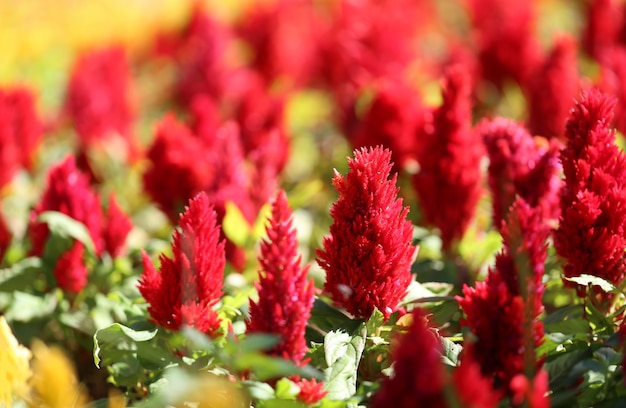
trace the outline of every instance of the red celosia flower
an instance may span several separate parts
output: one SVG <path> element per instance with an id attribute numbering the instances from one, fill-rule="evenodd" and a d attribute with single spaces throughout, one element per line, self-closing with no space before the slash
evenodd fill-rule
<path id="1" fill-rule="evenodd" d="M 349 137 L 353 148 L 370 147 L 380 145 L 391 150 L 394 163 L 397 171 L 409 162 L 413 158 L 420 142 L 416 136 L 418 130 L 423 126 L 427 116 L 431 114 L 430 110 L 422 106 L 419 94 L 407 84 L 399 81 L 381 80 L 375 86 L 375 95 L 371 105 L 356 125 L 353 133 Z"/>
<path id="2" fill-rule="evenodd" d="M 426 139 L 418 157 L 420 170 L 413 178 L 413 185 L 418 194 L 420 206 L 426 223 L 439 228 L 445 250 L 451 249 L 456 241 L 461 239 L 472 218 L 481 193 L 481 176 L 480 165 L 483 149 L 478 133 L 471 131 L 471 111 L 469 74 L 458 65 L 450 68 L 445 75 L 443 86 L 443 104 L 434 113 L 434 125 L 432 131 L 426 134 Z"/>
<path id="3" fill-rule="evenodd" d="M 496 258 L 496 266 L 491 268 L 485 281 L 476 283 L 474 289 L 464 285 L 463 296 L 456 298 L 467 317 L 460 322 L 465 326 L 469 327 L 477 339 L 473 346 L 475 358 L 479 362 L 484 375 L 493 375 L 495 379 L 494 387 L 512 395 L 511 380 L 517 375 L 524 372 L 527 364 L 540 365 L 534 358 L 534 350 L 543 340 L 543 325 L 537 319 L 543 308 L 541 301 L 543 290 L 542 279 L 546 254 L 545 241 L 550 231 L 542 222 L 539 210 L 531 207 L 519 198 L 512 207 L 507 224 L 503 231 L 505 248 Z"/>
<path id="4" fill-rule="evenodd" d="M 512 379 L 511 386 L 513 393 L 511 400 L 512 406 L 522 406 L 526 400 L 527 406 L 531 408 L 549 408 L 550 406 L 548 374 L 546 370 L 540 370 L 535 376 L 531 383 L 525 375 L 519 374 Z"/>
<path id="5" fill-rule="evenodd" d="M 554 243 L 557 253 L 566 260 L 564 271 L 566 278 L 587 274 L 595 275 L 617 285 L 623 280 L 625 274 L 626 222 L 626 190 L 623 183 L 626 178 L 626 158 L 615 143 L 615 132 L 609 128 L 615 99 L 596 90 L 593 90 L 582 94 L 572 111 L 566 127 L 567 147 L 562 150 L 561 157 L 565 178 L 564 186 L 561 194 L 561 213 L 559 229 L 554 233 Z"/>
<path id="6" fill-rule="evenodd" d="M 308 267 L 301 267 L 301 257 L 297 253 L 296 232 L 292 224 L 292 216 L 284 191 L 281 190 L 272 204 L 272 215 L 267 228 L 267 240 L 261 241 L 259 260 L 261 267 L 259 281 L 256 285 L 259 295 L 259 301 L 250 303 L 250 319 L 247 325 L 249 333 L 258 332 L 279 334 L 281 341 L 268 353 L 301 363 L 307 349 L 304 335 L 313 302 L 313 282 L 307 278 Z"/>
<path id="7" fill-rule="evenodd" d="M 446 374 L 441 359 L 442 347 L 438 337 L 430 328 L 422 310 L 417 308 L 412 313 L 413 321 L 409 328 L 407 333 L 402 336 L 397 346 L 393 351 L 392 358 L 395 363 L 393 377 L 384 379 L 380 388 L 373 398 L 371 404 L 371 408 L 385 408 L 389 407 L 402 408 L 411 408 L 420 406 L 429 407 L 447 407 L 446 399 L 443 391 L 446 381 Z"/>
<path id="8" fill-rule="evenodd" d="M 624 6 L 619 0 L 592 0 L 586 3 L 586 10 L 582 15 L 586 17 L 586 25 L 582 34 L 581 43 L 584 50 L 594 59 L 599 59 L 606 50 L 613 47 L 618 43 L 624 27 Z"/>
<path id="9" fill-rule="evenodd" d="M 316 9 L 317 4 L 310 0 L 280 0 L 272 2 L 261 3 L 249 8 L 239 24 L 238 33 L 252 48 L 252 57 L 251 64 L 254 69 L 262 74 L 269 84 L 276 79 L 291 81 L 296 86 L 309 83 L 318 72 L 321 63 L 319 52 L 320 35 L 323 31 L 323 21 Z"/>
<path id="10" fill-rule="evenodd" d="M 410 269 L 416 249 L 412 244 L 412 223 L 406 219 L 408 208 L 403 208 L 401 199 L 397 198 L 398 189 L 396 185 L 397 174 L 388 179 L 392 166 L 390 162 L 391 152 L 378 147 L 369 150 L 364 148 L 354 152 L 354 159 L 348 159 L 349 171 L 345 177 L 336 172 L 333 183 L 340 196 L 330 211 L 335 223 L 330 228 L 330 235 L 323 239 L 323 249 L 317 251 L 318 263 L 326 272 L 325 292 L 329 294 L 335 303 L 346 308 L 348 312 L 358 318 L 369 318 L 376 307 L 387 317 L 396 310 L 399 302 L 404 296 L 411 279 Z"/>
<path id="11" fill-rule="evenodd" d="M 297 396 L 298 400 L 308 405 L 314 405 L 319 401 L 327 395 L 327 391 L 323 390 L 324 383 L 318 382 L 314 379 L 306 380 L 308 379 L 300 379 L 295 383 L 299 386 L 300 390 Z"/>
<path id="12" fill-rule="evenodd" d="M 96 254 L 99 255 L 104 247 L 104 242 L 101 235 L 102 227 L 102 213 L 98 196 L 91 190 L 88 177 L 76 168 L 74 157 L 70 156 L 49 170 L 47 178 L 46 189 L 40 201 L 30 214 L 29 234 L 32 246 L 31 254 L 38 256 L 42 255 L 49 233 L 47 225 L 37 221 L 38 216 L 45 211 L 59 211 L 82 223 L 86 226 L 95 245 Z"/>
<path id="13" fill-rule="evenodd" d="M 19 167 L 30 168 L 34 152 L 41 138 L 42 132 L 42 125 L 36 113 L 34 96 L 30 91 L 24 88 L 0 89 L 0 168 L 0 188 L 10 182 Z"/>
<path id="14" fill-rule="evenodd" d="M 532 2 L 521 0 L 467 0 L 469 11 L 475 32 L 483 78 L 500 88 L 504 85 L 506 80 L 514 80 L 521 84 L 525 83 L 530 73 L 536 65 L 539 58 L 539 46 L 533 35 L 535 17 Z"/>
<path id="15" fill-rule="evenodd" d="M 121 138 L 125 143 L 131 158 L 135 153 L 135 147 L 132 137 L 132 125 L 134 118 L 134 108 L 131 102 L 131 89 L 130 68 L 123 47 L 112 47 L 83 54 L 74 65 L 68 86 L 65 107 L 73 122 L 80 139 L 81 150 L 87 148 L 104 139 L 114 136 Z"/>
<path id="16" fill-rule="evenodd" d="M 149 304 L 148 310 L 156 324 L 172 330 L 178 330 L 185 326 L 191 326 L 206 334 L 215 335 L 219 329 L 220 321 L 216 312 L 213 308 L 221 298 L 225 260 L 224 241 L 220 239 L 220 229 L 217 223 L 217 216 L 207 196 L 202 193 L 191 200 L 180 218 L 179 224 L 180 230 L 174 231 L 172 247 L 173 259 L 164 255 L 160 256 L 160 272 L 156 271 L 148 255 L 143 251 L 144 271 L 139 281 L 138 289 Z"/>
<path id="17" fill-rule="evenodd" d="M 511 120 L 500 118 L 496 118 L 492 120 L 485 120 L 478 125 L 476 130 L 481 136 L 485 144 L 489 158 L 488 181 L 492 196 L 492 211 L 493 225 L 500 230 L 501 224 L 518 194 L 531 206 L 541 208 L 542 217 L 547 224 L 558 218 L 559 210 L 559 190 L 561 183 L 559 175 L 560 167 L 558 160 L 560 144 L 557 140 L 552 140 L 548 146 L 539 142 L 542 139 L 534 139 L 523 126 Z"/>
<path id="18" fill-rule="evenodd" d="M 104 227 L 102 233 L 105 247 L 107 252 L 114 258 L 121 254 L 124 248 L 125 242 L 129 232 L 132 228 L 132 222 L 128 217 L 121 209 L 117 203 L 115 196 L 111 193 L 104 221 Z"/>
<path id="19" fill-rule="evenodd" d="M 84 288 L 87 283 L 87 278 L 88 272 L 85 266 L 83 258 L 84 252 L 84 248 L 83 244 L 79 242 L 75 242 L 71 248 L 59 257 L 54 268 L 53 273 L 58 286 L 63 290 L 70 293 L 78 293 Z"/>
<path id="20" fill-rule="evenodd" d="M 565 124 L 570 110 L 579 91 L 576 49 L 576 45 L 573 39 L 569 37 L 560 37 L 556 42 L 552 50 L 545 60 L 533 73 L 529 81 L 527 92 L 527 98 L 529 114 L 528 127 L 531 133 L 549 138 L 564 138 Z"/>

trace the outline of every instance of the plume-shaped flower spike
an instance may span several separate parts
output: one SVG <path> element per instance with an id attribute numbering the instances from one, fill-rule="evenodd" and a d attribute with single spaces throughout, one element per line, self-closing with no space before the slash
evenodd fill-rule
<path id="1" fill-rule="evenodd" d="M 337 172 L 332 182 L 340 195 L 330 212 L 334 222 L 330 229 L 330 235 L 323 239 L 323 248 L 317 251 L 318 263 L 326 272 L 325 292 L 330 295 L 335 304 L 346 308 L 349 313 L 359 318 L 369 318 L 376 307 L 387 317 L 397 309 L 399 302 L 405 295 L 411 280 L 410 268 L 417 248 L 411 244 L 413 230 L 411 222 L 407 220 L 408 208 L 402 206 L 402 200 L 397 198 L 396 174 L 389 180 L 391 151 L 377 147 L 372 149 L 363 148 L 354 152 L 354 159 L 348 159 L 349 171 L 345 177 Z"/>
<path id="2" fill-rule="evenodd" d="M 614 284 L 619 284 L 626 274 L 626 257 L 624 251 L 626 247 L 626 191 L 625 187 L 626 173 L 626 157 L 615 143 L 615 132 L 609 128 L 612 118 L 614 98 L 594 90 L 581 94 L 580 99 L 572 110 L 566 128 L 567 147 L 561 151 L 561 158 L 565 179 L 561 195 L 561 213 L 559 229 L 554 233 L 554 242 L 557 253 L 566 260 L 564 271 L 565 277 L 575 277 L 584 273 L 600 277 Z"/>
<path id="3" fill-rule="evenodd" d="M 185 326 L 190 326 L 210 335 L 216 335 L 221 324 L 216 311 L 212 309 L 221 299 L 225 260 L 224 241 L 220 239 L 220 229 L 217 223 L 217 216 L 206 195 L 201 193 L 191 200 L 184 213 L 180 215 L 179 230 L 174 231 L 172 247 L 173 259 L 161 254 L 161 262 L 160 273 L 157 272 L 147 254 L 143 252 L 144 272 L 141 277 L 138 286 L 141 293 L 149 304 L 148 310 L 156 324 L 172 330 L 178 330 Z"/>
<path id="4" fill-rule="evenodd" d="M 281 190 L 272 204 L 272 214 L 267 227 L 267 238 L 261 242 L 259 260 L 261 267 L 259 281 L 256 285 L 259 295 L 259 301 L 250 303 L 250 319 L 247 325 L 248 332 L 260 332 L 278 334 L 281 338 L 280 342 L 269 353 L 290 360 L 300 364 L 307 350 L 304 334 L 313 302 L 313 282 L 307 278 L 308 267 L 301 267 L 301 257 L 297 253 L 296 232 L 292 224 L 292 216 L 284 191 Z"/>

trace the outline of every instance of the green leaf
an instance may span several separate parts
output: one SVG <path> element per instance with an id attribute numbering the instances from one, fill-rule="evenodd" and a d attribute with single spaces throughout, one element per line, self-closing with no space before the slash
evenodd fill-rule
<path id="1" fill-rule="evenodd" d="M 30 257 L 24 259 L 8 268 L 0 269 L 0 291 L 5 292 L 11 292 L 25 289 L 31 287 L 37 276 L 41 272 L 42 262 L 40 258 L 36 257 Z"/>
<path id="2" fill-rule="evenodd" d="M 611 283 L 599 277 L 587 274 L 581 274 L 580 276 L 574 277 L 563 277 L 564 280 L 570 281 L 578 284 L 583 286 L 587 286 L 591 285 L 598 286 L 604 291 L 608 293 L 616 292 L 616 287 Z"/>
<path id="3" fill-rule="evenodd" d="M 459 355 L 463 348 L 461 345 L 457 344 L 445 337 L 441 337 L 442 344 L 443 348 L 443 362 L 447 365 L 454 367 L 458 365 L 458 361 Z"/>
<path id="4" fill-rule="evenodd" d="M 310 341 L 323 342 L 323 337 L 318 334 L 320 330 L 324 335 L 333 330 L 342 329 L 347 332 L 350 333 L 359 328 L 362 323 L 362 320 L 352 320 L 350 317 L 319 299 L 315 299 L 308 325 L 309 328 L 313 328 L 318 331 L 316 332 L 309 330 L 307 332 L 307 340 Z"/>
<path id="5" fill-rule="evenodd" d="M 251 234 L 251 228 L 252 228 L 237 205 L 230 201 L 225 203 L 225 215 L 222 224 L 222 229 L 226 237 L 235 244 L 241 247 L 245 246 Z"/>
<path id="6" fill-rule="evenodd" d="M 157 361 L 162 361 L 161 355 L 165 354 L 155 347 L 154 343 L 149 341 L 154 339 L 158 332 L 158 329 L 154 328 L 150 330 L 135 330 L 115 322 L 115 324 L 103 329 L 97 330 L 93 337 L 94 345 L 93 355 L 96 367 L 100 368 L 100 362 L 121 362 L 127 359 L 129 355 L 137 357 L 140 355 L 149 360 L 154 358 Z M 119 357 L 124 360 L 118 360 Z"/>
<path id="7" fill-rule="evenodd" d="M 550 380 L 550 384 L 555 384 L 563 377 L 567 376 L 572 368 L 579 362 L 583 360 L 584 358 L 589 356 L 589 351 L 584 349 L 576 349 L 571 351 L 560 353 L 552 358 L 549 358 L 545 365 Z"/>
<path id="8" fill-rule="evenodd" d="M 356 392 L 357 371 L 360 359 L 365 346 L 365 340 L 363 336 L 351 336 L 345 332 L 337 331 L 331 331 L 325 336 L 324 347 L 326 362 L 328 368 L 324 371 L 325 375 L 325 388 L 328 392 L 327 398 L 337 400 L 344 400 L 353 396 Z"/>
<path id="9" fill-rule="evenodd" d="M 72 238 L 82 243 L 90 252 L 94 253 L 94 245 L 90 234 L 86 226 L 82 223 L 60 212 L 54 211 L 45 211 L 39 215 L 38 220 L 39 222 L 47 224 L 51 234 L 66 238 Z"/>
<path id="10" fill-rule="evenodd" d="M 280 337 L 276 335 L 268 334 L 255 334 L 248 334 L 240 343 L 240 351 L 243 353 L 248 353 L 268 350 L 280 342 Z"/>
<path id="11" fill-rule="evenodd" d="M 589 329 L 589 323 L 587 320 L 580 318 L 572 318 L 574 319 L 563 320 L 563 321 L 547 324 L 544 326 L 546 333 L 551 333 L 556 332 L 564 334 L 573 334 L 586 333 Z"/>
<path id="12" fill-rule="evenodd" d="M 366 323 L 366 330 L 368 335 L 372 335 L 378 332 L 384 322 L 384 316 L 381 311 L 375 308 L 371 316 Z"/>
<path id="13" fill-rule="evenodd" d="M 295 399 L 300 391 L 300 389 L 297 384 L 290 380 L 286 378 L 281 378 L 276 384 L 275 388 L 275 392 L 276 398 L 281 399 Z"/>
<path id="14" fill-rule="evenodd" d="M 38 296 L 22 292 L 15 292 L 11 295 L 13 299 L 4 314 L 8 321 L 14 321 L 27 322 L 38 319 L 49 318 L 57 307 L 58 301 L 56 294 L 54 292 Z"/>
<path id="15" fill-rule="evenodd" d="M 263 400 L 275 399 L 275 392 L 273 388 L 268 384 L 264 382 L 247 380 L 246 381 L 242 381 L 242 383 L 252 398 L 258 401 Z"/>

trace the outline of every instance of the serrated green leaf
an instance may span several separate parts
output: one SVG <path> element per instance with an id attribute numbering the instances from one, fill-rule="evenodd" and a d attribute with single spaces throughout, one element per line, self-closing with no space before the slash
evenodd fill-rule
<path id="1" fill-rule="evenodd" d="M 591 285 L 601 287 L 599 288 L 608 293 L 616 292 L 616 287 L 611 283 L 599 277 L 593 275 L 585 274 L 581 274 L 580 276 L 574 277 L 563 277 L 564 280 L 570 281 L 578 284 L 583 286 L 587 286 Z"/>
<path id="2" fill-rule="evenodd" d="M 328 393 L 327 398 L 337 400 L 345 400 L 353 396 L 356 392 L 357 370 L 365 345 L 365 340 L 363 336 L 351 336 L 345 332 L 337 331 L 331 331 L 325 337 L 324 346 L 327 368 L 324 372 L 325 376 L 325 388 Z"/>
<path id="3" fill-rule="evenodd" d="M 40 214 L 38 218 L 39 222 L 47 224 L 50 233 L 54 235 L 66 238 L 72 238 L 82 243 L 86 249 L 93 253 L 95 248 L 90 234 L 86 226 L 82 223 L 60 212 L 54 211 L 45 211 Z"/>

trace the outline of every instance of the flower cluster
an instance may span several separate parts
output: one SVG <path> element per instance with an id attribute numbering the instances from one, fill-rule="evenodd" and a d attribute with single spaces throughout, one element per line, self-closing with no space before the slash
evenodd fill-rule
<path id="1" fill-rule="evenodd" d="M 28 231 L 32 247 L 31 254 L 38 256 L 43 255 L 49 232 L 48 226 L 39 220 L 40 214 L 46 211 L 58 211 L 85 225 L 94 244 L 95 255 L 100 256 L 104 250 L 114 257 L 121 254 L 128 234 L 132 228 L 132 223 L 119 207 L 114 197 L 111 196 L 106 213 L 103 213 L 98 195 L 91 189 L 88 176 L 78 170 L 73 155 L 68 157 L 50 169 L 48 173 L 46 189 L 39 202 L 31 212 Z M 83 262 L 84 245 L 76 240 L 69 250 L 60 255 L 54 270 L 54 275 L 59 286 L 64 290 L 75 293 L 80 292 L 87 282 L 87 270 Z"/>
<path id="2" fill-rule="evenodd" d="M 330 229 L 330 235 L 323 239 L 323 248 L 317 251 L 318 264 L 327 272 L 324 291 L 329 294 L 336 304 L 346 308 L 349 313 L 359 318 L 369 318 L 376 307 L 387 317 L 396 310 L 400 301 L 405 295 L 411 279 L 410 269 L 416 249 L 412 244 L 412 225 L 406 218 L 409 208 L 403 208 L 402 200 L 397 198 L 396 174 L 389 180 L 391 151 L 377 147 L 372 149 L 364 149 L 354 151 L 354 159 L 348 159 L 349 171 L 345 177 L 337 172 L 332 182 L 340 195 L 330 212 L 334 222 Z"/>

